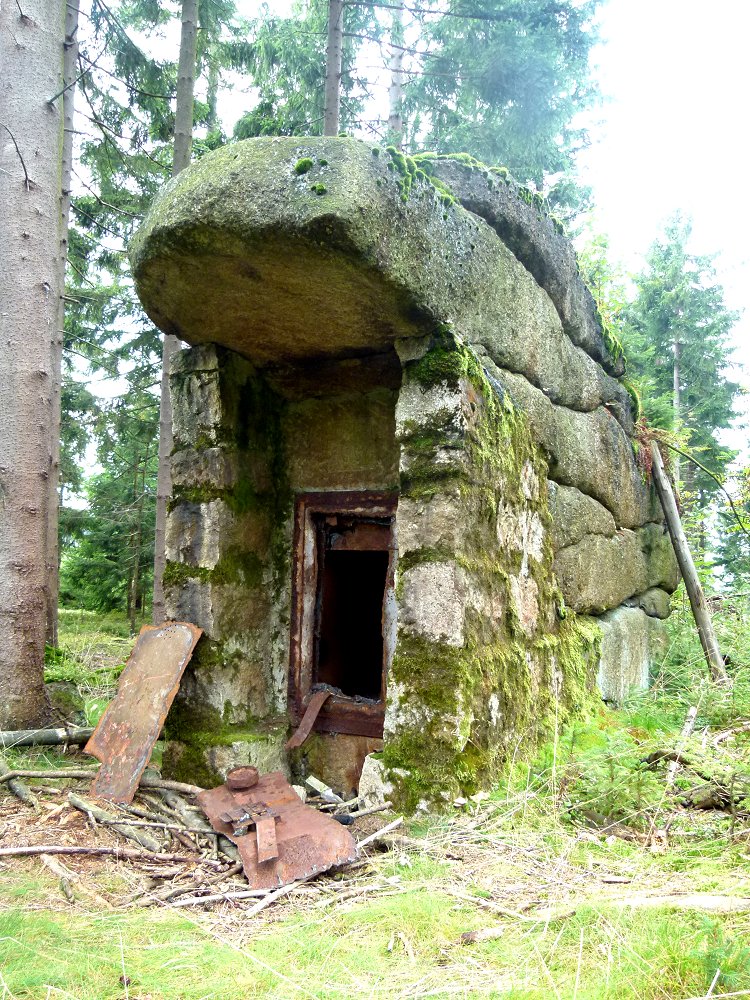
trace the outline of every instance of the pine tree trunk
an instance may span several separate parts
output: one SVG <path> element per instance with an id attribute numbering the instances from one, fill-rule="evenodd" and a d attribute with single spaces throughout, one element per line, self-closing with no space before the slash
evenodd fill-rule
<path id="1" fill-rule="evenodd" d="M 329 0 L 328 31 L 327 38 L 325 92 L 324 136 L 336 136 L 339 132 L 340 108 L 340 92 L 342 69 L 343 9 L 343 0 Z"/>
<path id="2" fill-rule="evenodd" d="M 165 620 L 165 605 L 163 585 L 163 575 L 166 562 L 166 505 L 171 492 L 170 458 L 173 445 L 171 402 L 169 392 L 169 373 L 171 358 L 179 348 L 179 339 L 171 335 L 165 335 L 163 341 L 158 460 L 154 571 L 153 623 L 160 624 Z M 194 79 L 195 75 L 198 10 L 197 0 L 183 0 L 182 13 L 182 27 L 177 87 L 173 176 L 189 165 L 192 142 Z"/>
<path id="3" fill-rule="evenodd" d="M 675 433 L 679 433 L 681 426 L 681 387 L 680 383 L 681 375 L 681 345 L 676 333 L 673 340 L 673 425 Z M 675 485 L 679 492 L 681 479 L 680 457 L 676 452 L 673 457 L 673 472 Z"/>
<path id="4" fill-rule="evenodd" d="M 65 316 L 64 301 L 71 189 L 74 131 L 74 106 L 75 84 L 78 59 L 78 42 L 79 0 L 67 0 L 66 9 L 63 66 L 63 85 L 65 89 L 62 99 L 64 125 L 62 151 L 61 185 L 60 288 L 59 308 L 56 335 L 53 340 L 52 378 L 53 382 L 52 416 L 54 423 L 52 434 L 53 447 L 51 476 L 54 487 L 49 493 L 48 564 L 49 581 L 46 642 L 55 648 L 58 642 L 59 554 L 58 514 L 61 503 L 60 488 L 60 433 L 62 360 Z"/>
<path id="5" fill-rule="evenodd" d="M 50 491 L 55 491 L 53 398 L 55 393 L 53 357 L 58 328 L 61 268 L 60 255 L 60 173 L 63 119 L 58 103 L 48 103 L 61 90 L 65 7 L 62 0 L 21 0 L 0 5 L 0 66 L 3 70 L 0 91 L 0 356 L 0 641 L 0 729 L 32 728 L 44 722 L 48 708 L 44 684 L 44 650 L 47 619 L 49 572 Z"/>
<path id="6" fill-rule="evenodd" d="M 389 61 L 390 82 L 388 92 L 389 107 L 388 128 L 388 137 L 390 142 L 400 150 L 403 144 L 403 133 L 404 129 L 402 112 L 404 75 L 403 70 L 404 54 L 403 41 L 404 37 L 403 28 L 403 7 L 393 12 L 391 34 L 391 40 L 393 44 Z"/>
<path id="7" fill-rule="evenodd" d="M 219 60 L 216 51 L 215 44 L 212 43 L 207 53 L 208 63 L 207 97 L 208 113 L 206 117 L 206 124 L 209 130 L 215 129 L 218 123 L 217 105 L 218 101 L 218 93 L 220 78 Z"/>

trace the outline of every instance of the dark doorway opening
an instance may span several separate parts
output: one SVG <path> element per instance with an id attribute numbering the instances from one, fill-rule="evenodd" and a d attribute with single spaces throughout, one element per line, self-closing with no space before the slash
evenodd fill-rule
<path id="1" fill-rule="evenodd" d="M 314 692 L 327 687 L 332 693 L 318 714 L 314 729 L 379 737 L 382 733 L 387 673 L 395 637 L 394 553 L 393 530 L 395 499 L 383 494 L 331 494 L 307 494 L 298 499 L 295 527 L 295 560 L 289 703 L 293 719 L 299 721 Z"/>
<path id="2" fill-rule="evenodd" d="M 389 561 L 390 525 L 371 521 L 358 523 L 350 516 L 342 526 L 340 518 L 326 518 L 320 527 L 320 541 L 318 570 L 317 637 L 313 675 L 313 684 L 324 683 L 340 690 L 346 696 L 380 699 L 383 677 L 383 607 Z M 354 547 L 360 544 L 373 545 L 380 542 L 382 549 Z"/>

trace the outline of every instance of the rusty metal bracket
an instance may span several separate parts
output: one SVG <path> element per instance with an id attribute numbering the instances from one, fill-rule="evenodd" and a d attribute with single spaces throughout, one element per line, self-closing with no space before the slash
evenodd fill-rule
<path id="1" fill-rule="evenodd" d="M 301 722 L 297 729 L 285 745 L 285 750 L 295 749 L 301 746 L 309 736 L 316 719 L 325 701 L 330 697 L 332 693 L 330 689 L 322 689 L 315 692 L 308 704 Z"/>
<path id="2" fill-rule="evenodd" d="M 102 765 L 90 790 L 96 797 L 119 803 L 130 803 L 161 731 L 166 716 L 179 687 L 180 680 L 203 630 L 190 623 L 172 622 L 161 626 L 143 626 L 120 678 L 117 691 L 84 749 L 88 753 L 100 760 Z"/>

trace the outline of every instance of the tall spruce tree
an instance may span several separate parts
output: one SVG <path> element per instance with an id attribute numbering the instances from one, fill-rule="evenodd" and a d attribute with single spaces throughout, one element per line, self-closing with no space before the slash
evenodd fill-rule
<path id="1" fill-rule="evenodd" d="M 57 482 L 55 406 L 59 395 L 59 303 L 62 292 L 60 178 L 63 129 L 62 110 L 55 101 L 62 91 L 65 5 L 60 0 L 31 0 L 22 4 L 0 4 L 0 65 L 3 71 L 0 92 L 0 372 L 0 682 L 0 727 L 7 729 L 30 727 L 44 721 L 47 703 L 43 677 L 49 582 L 55 568 L 48 533 L 56 528 L 53 512 Z"/>
<path id="2" fill-rule="evenodd" d="M 590 105 L 597 95 L 589 69 L 589 53 L 596 39 L 594 16 L 600 0 L 579 3 L 562 0 L 540 3 L 530 0 L 464 0 L 444 14 L 430 10 L 430 3 L 419 4 L 420 36 L 417 48 L 418 65 L 412 69 L 404 86 L 404 109 L 411 145 L 443 152 L 469 152 L 484 162 L 505 164 L 519 179 L 541 188 L 545 175 L 571 171 L 576 150 L 586 142 L 586 132 L 574 124 L 576 115 Z"/>
<path id="3" fill-rule="evenodd" d="M 735 400 L 740 388 L 729 376 L 731 347 L 728 337 L 739 316 L 726 307 L 723 289 L 717 279 L 713 256 L 692 254 L 688 248 L 692 224 L 678 216 L 672 219 L 648 252 L 645 270 L 635 278 L 636 296 L 626 312 L 625 344 L 631 348 L 631 370 L 651 380 L 653 398 L 660 401 L 648 414 L 654 424 L 668 428 L 698 460 L 720 478 L 735 454 L 719 441 L 719 432 L 729 427 L 735 415 Z M 687 491 L 698 496 L 702 505 L 718 490 L 714 480 L 694 464 L 675 464 L 676 479 L 682 478 Z"/>

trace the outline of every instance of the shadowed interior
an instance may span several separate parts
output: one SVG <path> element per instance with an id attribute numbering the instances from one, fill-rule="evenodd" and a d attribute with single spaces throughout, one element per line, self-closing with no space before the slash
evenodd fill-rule
<path id="1" fill-rule="evenodd" d="M 325 683 L 338 688 L 347 696 L 379 699 L 381 694 L 383 658 L 382 610 L 389 555 L 388 551 L 337 551 L 327 550 L 319 582 L 319 629 L 315 665 L 314 683 Z"/>

